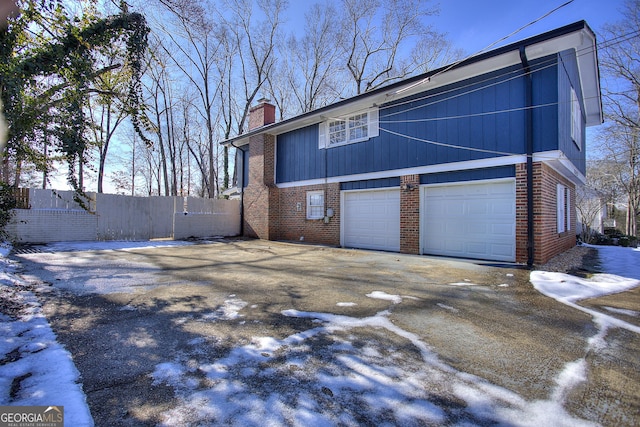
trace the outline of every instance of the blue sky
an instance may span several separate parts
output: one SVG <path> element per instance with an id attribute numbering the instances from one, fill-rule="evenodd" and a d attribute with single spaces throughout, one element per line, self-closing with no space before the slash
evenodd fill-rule
<path id="1" fill-rule="evenodd" d="M 448 38 L 458 48 L 469 54 L 475 53 L 532 21 L 542 16 L 569 0 L 432 0 L 430 4 L 439 5 L 440 13 L 428 21 L 437 31 L 448 33 Z M 500 44 L 506 44 L 532 36 L 584 19 L 597 34 L 603 24 L 612 23 L 621 19 L 620 11 L 625 0 L 573 0 L 573 2 Z M 305 13 L 312 3 L 320 2 L 324 0 L 300 1 L 293 0 L 289 3 L 287 26 L 303 25 Z"/>
<path id="2" fill-rule="evenodd" d="M 474 53 L 480 50 L 561 5 L 568 0 L 535 0 L 531 1 L 507 0 L 441 0 L 440 5 L 440 15 L 434 19 L 433 25 L 440 31 L 448 33 L 448 37 L 456 47 L 463 49 L 467 53 Z M 542 33 L 584 19 L 597 34 L 603 24 L 612 23 L 621 19 L 620 11 L 624 3 L 624 0 L 574 0 L 573 2 L 524 30 L 503 43 L 507 44 L 531 36 Z"/>

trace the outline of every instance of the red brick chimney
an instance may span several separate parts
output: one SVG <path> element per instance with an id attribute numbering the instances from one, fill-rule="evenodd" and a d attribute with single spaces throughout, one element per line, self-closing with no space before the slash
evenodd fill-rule
<path id="1" fill-rule="evenodd" d="M 249 112 L 249 131 L 275 122 L 275 106 L 271 104 L 269 99 L 264 98 L 260 98 L 257 105 L 251 108 Z"/>

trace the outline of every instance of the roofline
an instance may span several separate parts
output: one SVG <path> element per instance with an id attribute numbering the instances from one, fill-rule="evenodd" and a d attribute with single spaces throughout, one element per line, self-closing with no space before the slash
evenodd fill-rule
<path id="1" fill-rule="evenodd" d="M 296 122 L 315 117 L 319 118 L 325 113 L 351 104 L 360 102 L 399 90 L 404 88 L 409 89 L 432 77 L 512 52 L 519 51 L 521 47 L 526 47 L 583 30 L 588 31 L 593 39 L 595 48 L 595 34 L 584 19 L 571 24 L 500 47 L 490 51 L 481 53 L 425 73 L 415 76 L 363 93 L 290 118 L 282 121 L 260 127 L 220 142 L 221 145 L 230 145 L 237 148 L 248 143 L 250 137 L 264 133 L 278 134 L 277 129 L 288 127 Z M 599 70 L 596 70 L 598 84 L 599 122 L 602 123 L 602 105 L 599 81 Z M 597 51 L 596 54 L 596 68 L 597 66 Z M 312 123 L 307 123 L 302 126 L 306 126 Z M 240 144 L 234 143 L 240 140 Z"/>

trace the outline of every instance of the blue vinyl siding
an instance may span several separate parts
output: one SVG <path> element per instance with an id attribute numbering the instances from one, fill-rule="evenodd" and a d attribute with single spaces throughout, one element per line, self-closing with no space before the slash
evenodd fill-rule
<path id="1" fill-rule="evenodd" d="M 420 175 L 420 184 L 436 184 L 458 182 L 493 179 L 515 177 L 515 166 L 511 165 L 497 167 L 480 169 L 457 171 Z"/>
<path id="2" fill-rule="evenodd" d="M 558 74 L 557 67 L 558 59 L 556 54 L 554 56 L 543 58 L 532 62 L 533 82 L 533 105 L 538 107 L 533 108 L 533 134 L 534 152 L 540 152 L 554 150 L 558 150 L 558 111 L 557 107 L 558 97 Z"/>
<path id="3" fill-rule="evenodd" d="M 276 182 L 281 183 L 407 168 L 489 158 L 509 154 L 525 154 L 525 81 L 521 64 L 510 67 L 383 105 L 379 109 L 380 135 L 367 141 L 325 149 L 318 149 L 318 125 L 309 126 L 277 136 Z M 532 61 L 533 75 L 534 103 L 556 104 L 558 93 L 557 55 Z M 534 109 L 534 145 L 536 152 L 557 149 L 558 109 L 553 106 Z M 490 151 L 475 151 L 444 146 L 438 143 Z M 403 135 L 398 137 L 386 130 Z"/>
<path id="4" fill-rule="evenodd" d="M 326 151 L 318 149 L 318 125 L 316 124 L 277 136 L 276 157 L 276 182 L 280 183 L 320 178 L 325 176 L 325 159 Z"/>
<path id="5" fill-rule="evenodd" d="M 391 178 L 378 179 L 359 181 L 345 182 L 341 183 L 340 190 L 354 190 L 373 189 L 377 188 L 398 187 L 400 186 L 400 177 L 395 177 Z"/>
<path id="6" fill-rule="evenodd" d="M 579 73 L 575 51 L 572 50 L 563 52 L 559 55 L 560 59 L 560 64 L 558 68 L 559 89 L 558 114 L 558 124 L 559 148 L 572 162 L 582 174 L 586 174 L 586 153 L 585 124 L 584 113 L 582 119 L 582 133 L 581 149 L 575 144 L 571 137 L 572 118 L 571 109 L 571 88 L 573 87 L 581 104 L 581 109 L 584 112 L 583 94 L 581 92 L 581 86 L 579 80 Z"/>

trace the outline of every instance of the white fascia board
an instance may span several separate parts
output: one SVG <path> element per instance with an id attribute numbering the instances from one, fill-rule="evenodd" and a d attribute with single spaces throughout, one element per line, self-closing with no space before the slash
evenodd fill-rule
<path id="1" fill-rule="evenodd" d="M 603 115 L 601 101 L 601 91 L 597 58 L 596 41 L 594 35 L 585 28 L 580 31 L 575 32 L 526 47 L 526 56 L 530 60 L 572 49 L 575 50 L 585 108 L 586 124 L 588 126 L 600 125 L 603 121 Z"/>
<path id="2" fill-rule="evenodd" d="M 582 185 L 586 183 L 586 177 L 580 172 L 566 155 L 561 150 L 555 150 L 553 151 L 543 152 L 534 154 L 533 159 L 534 162 L 541 162 L 548 165 L 561 175 L 576 185 Z"/>

